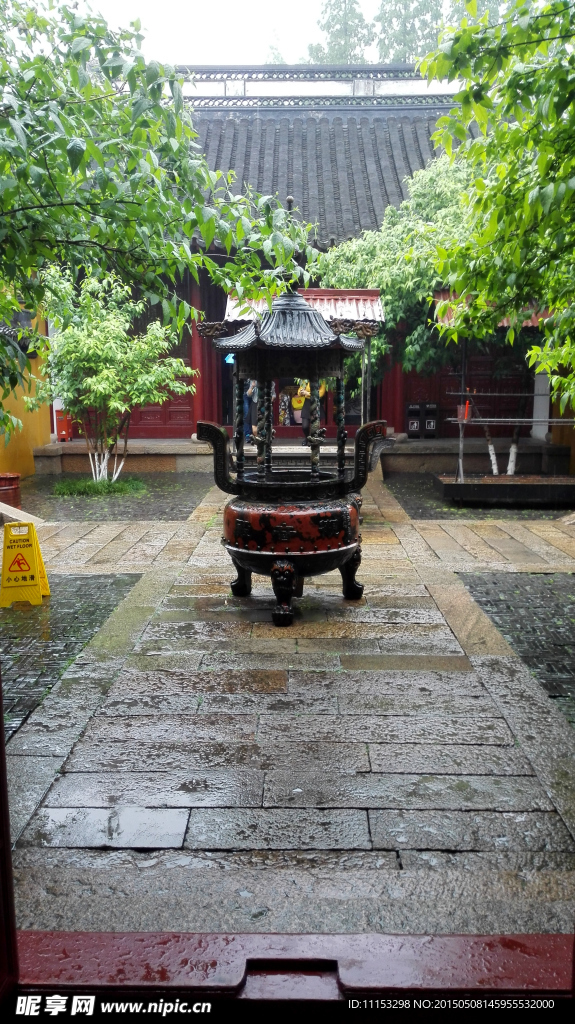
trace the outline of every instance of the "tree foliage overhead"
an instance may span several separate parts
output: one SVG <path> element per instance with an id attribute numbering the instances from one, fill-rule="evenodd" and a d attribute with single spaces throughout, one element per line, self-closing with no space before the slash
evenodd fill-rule
<path id="1" fill-rule="evenodd" d="M 307 47 L 311 63 L 324 64 L 352 64 L 369 63 L 368 48 L 376 41 L 380 63 L 415 63 L 437 46 L 439 34 L 445 17 L 451 23 L 460 19 L 465 12 L 464 0 L 419 0 L 382 0 L 372 23 L 367 22 L 357 0 L 325 0 L 319 25 L 326 38 L 324 44 L 314 44 Z M 478 9 L 481 14 L 488 8 L 496 17 L 499 4 L 488 0 L 478 0 Z"/>
<path id="2" fill-rule="evenodd" d="M 357 0 L 325 0 L 322 10 L 322 16 L 318 24 L 326 36 L 325 46 L 321 44 L 308 45 L 308 53 L 311 62 L 317 64 L 360 64 L 366 62 L 365 50 L 373 42 L 373 27 L 367 23 Z"/>
<path id="3" fill-rule="evenodd" d="M 75 277 L 80 271 L 98 275 L 113 270 L 128 284 L 135 284 L 153 304 L 161 303 L 164 322 L 172 321 L 180 330 L 191 312 L 188 305 L 175 299 L 175 283 L 187 268 L 195 277 L 203 264 L 225 289 L 234 290 L 240 297 L 275 292 L 287 279 L 308 281 L 307 271 L 294 256 L 295 250 L 304 250 L 308 262 L 314 262 L 305 227 L 289 217 L 273 198 L 234 195 L 233 180 L 211 171 L 196 145 L 192 122 L 183 101 L 182 80 L 171 67 L 143 60 L 138 23 L 126 31 L 112 31 L 100 16 L 80 14 L 61 3 L 32 4 L 29 0 L 2 0 L 0 12 L 0 390 L 5 394 L 25 380 L 26 363 L 5 327 L 22 305 L 34 311 L 44 298 L 42 267 L 47 263 L 66 264 Z M 214 241 L 234 257 L 216 263 L 206 252 Z M 11 420 L 0 408 L 0 430 L 13 428 Z"/>
<path id="4" fill-rule="evenodd" d="M 398 62 L 413 63 L 437 46 L 438 36 L 443 17 L 443 0 L 382 0 L 374 21 L 378 28 L 377 41 L 380 61 L 385 64 Z"/>
<path id="5" fill-rule="evenodd" d="M 435 288 L 441 285 L 436 266 L 436 247 L 464 243 L 466 233 L 461 198 L 470 177 L 466 164 L 458 162 L 451 164 L 446 156 L 442 156 L 406 180 L 409 196 L 398 209 L 391 205 L 386 208 L 381 231 L 365 231 L 360 238 L 348 241 L 329 251 L 320 261 L 322 285 L 328 287 L 380 289 L 385 318 L 384 333 L 374 341 L 372 351 L 378 370 L 375 379 L 384 371 L 381 356 L 388 350 L 393 339 L 397 357 L 406 368 L 428 373 L 445 362 L 447 355 L 445 343 L 440 341 L 436 326 L 430 322 L 433 312 L 430 303 Z"/>
<path id="6" fill-rule="evenodd" d="M 454 307 L 454 318 L 444 329 L 449 337 L 487 336 L 505 316 L 511 320 L 507 338 L 511 342 L 533 304 L 539 309 L 545 330 L 545 344 L 533 347 L 530 360 L 550 372 L 554 393 L 562 395 L 562 408 L 570 401 L 575 406 L 575 48 L 575 3 L 571 0 L 556 0 L 550 3 L 517 0 L 506 11 L 501 23 L 489 25 L 487 19 L 465 20 L 444 32 L 438 51 L 428 57 L 423 67 L 429 78 L 462 79 L 464 87 L 455 98 L 459 105 L 440 121 L 436 137 L 450 152 L 455 141 L 473 176 L 467 199 L 470 229 L 464 245 L 439 248 L 439 271 L 460 300 Z M 466 4 L 471 18 L 475 17 L 474 2 Z M 472 124 L 479 130 L 473 139 L 468 134 Z"/>

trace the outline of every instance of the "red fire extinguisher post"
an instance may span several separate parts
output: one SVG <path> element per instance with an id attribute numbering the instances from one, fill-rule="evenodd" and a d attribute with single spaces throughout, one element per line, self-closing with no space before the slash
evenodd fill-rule
<path id="1" fill-rule="evenodd" d="M 58 441 L 70 441 L 72 438 L 72 418 L 70 413 L 68 413 L 61 409 L 55 409 L 55 424 Z"/>

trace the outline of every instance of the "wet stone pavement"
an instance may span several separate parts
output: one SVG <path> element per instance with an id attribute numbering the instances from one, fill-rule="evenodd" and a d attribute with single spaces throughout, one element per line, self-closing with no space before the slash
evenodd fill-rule
<path id="1" fill-rule="evenodd" d="M 37 707 L 50 690 L 139 578 L 137 574 L 74 576 L 54 575 L 50 578 L 51 596 L 40 606 L 32 606 L 24 601 L 0 612 L 0 649 L 5 737 L 9 739 Z"/>
<path id="2" fill-rule="evenodd" d="M 150 548 L 148 569 L 7 746 L 19 927 L 44 929 L 305 932 L 571 932 L 575 908 L 575 731 L 457 574 L 498 572 L 512 582 L 532 574 L 571 574 L 575 569 L 575 529 L 561 523 L 414 522 L 374 474 L 364 493 L 362 601 L 343 601 L 338 573 L 307 581 L 292 627 L 279 630 L 270 623 L 273 598 L 268 580 L 256 576 L 250 599 L 230 596 L 231 564 L 220 544 L 222 495 L 211 489 L 185 526 L 190 531 L 169 560 Z M 116 541 L 87 535 L 59 547 L 60 558 L 83 542 L 85 565 Z"/>
<path id="3" fill-rule="evenodd" d="M 553 698 L 575 728 L 575 574 L 525 574 L 517 575 L 485 573 L 481 574 L 462 574 L 461 578 L 479 605 L 488 615 L 547 692 Z"/>
<path id="4" fill-rule="evenodd" d="M 41 475 L 28 477 L 21 482 L 22 507 L 31 514 L 52 521 L 71 521 L 148 520 L 169 521 L 186 520 L 201 501 L 213 483 L 211 475 L 202 472 L 192 473 L 155 472 L 142 474 L 141 479 L 147 490 L 130 494 L 92 497 L 60 497 L 52 493 L 56 481 L 78 480 L 81 474 Z M 133 474 L 122 474 L 120 480 L 129 480 Z"/>
<path id="5" fill-rule="evenodd" d="M 385 478 L 386 486 L 412 519 L 417 519 L 510 520 L 552 520 L 566 515 L 567 509 L 485 507 L 459 506 L 454 502 L 446 501 L 434 490 L 432 473 L 388 473 Z"/>

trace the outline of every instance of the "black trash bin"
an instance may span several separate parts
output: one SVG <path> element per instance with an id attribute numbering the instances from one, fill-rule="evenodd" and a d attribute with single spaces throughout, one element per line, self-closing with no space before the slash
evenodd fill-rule
<path id="1" fill-rule="evenodd" d="M 427 403 L 421 406 L 423 433 L 424 438 L 429 439 L 434 438 L 438 436 L 438 411 L 436 403 Z"/>
<path id="2" fill-rule="evenodd" d="M 419 403 L 415 404 L 409 402 L 406 406 L 406 431 L 408 438 L 420 438 L 422 435 L 422 428 L 421 407 Z"/>

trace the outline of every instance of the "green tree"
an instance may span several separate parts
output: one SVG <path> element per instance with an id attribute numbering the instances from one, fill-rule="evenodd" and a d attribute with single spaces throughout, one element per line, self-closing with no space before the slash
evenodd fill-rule
<path id="1" fill-rule="evenodd" d="M 308 52 L 311 64 L 359 64 L 366 63 L 365 49 L 373 42 L 373 31 L 371 26 L 367 23 L 357 0 L 325 0 L 322 10 L 322 17 L 317 24 L 326 36 L 325 46 L 321 44 L 308 45 Z"/>
<path id="2" fill-rule="evenodd" d="M 501 23 L 489 26 L 486 17 L 476 22 L 474 2 L 466 4 L 471 18 L 444 32 L 437 52 L 428 57 L 423 68 L 429 78 L 463 80 L 457 106 L 439 122 L 436 138 L 450 153 L 455 142 L 473 177 L 466 197 L 470 237 L 456 246 L 438 247 L 438 271 L 459 299 L 453 306 L 453 319 L 443 327 L 444 333 L 455 340 L 463 336 L 487 336 L 504 317 L 509 317 L 508 341 L 513 342 L 528 310 L 538 309 L 545 335 L 543 344 L 532 346 L 529 360 L 550 374 L 554 395 L 561 395 L 562 408 L 575 403 L 575 48 L 575 4 L 570 0 L 541 3 L 518 0 L 507 9 Z"/>
<path id="3" fill-rule="evenodd" d="M 264 62 L 268 65 L 285 65 L 286 63 L 283 57 L 278 48 L 274 45 L 270 45 L 269 47 L 267 60 Z"/>
<path id="4" fill-rule="evenodd" d="M 177 339 L 174 330 L 154 319 L 142 334 L 134 334 L 133 323 L 147 309 L 145 300 L 133 301 L 129 288 L 113 274 L 102 279 L 86 278 L 77 289 L 70 274 L 51 268 L 45 276 L 48 297 L 45 309 L 56 331 L 49 345 L 45 367 L 46 379 L 37 379 L 35 398 L 27 401 L 30 407 L 59 398 L 85 435 L 94 481 L 107 480 L 112 457 L 111 481 L 115 481 L 122 470 L 126 456 L 131 414 L 135 407 L 148 404 L 161 404 L 174 395 L 194 393 L 195 387 L 186 379 L 196 373 L 181 360 L 167 355 Z M 118 448 L 123 441 L 122 454 Z"/>
<path id="5" fill-rule="evenodd" d="M 443 17 L 443 0 L 383 0 L 374 21 L 379 28 L 377 41 L 380 61 L 385 64 L 398 62 L 413 63 L 437 46 L 438 36 Z"/>
<path id="6" fill-rule="evenodd" d="M 385 63 L 400 62 L 415 63 L 437 47 L 439 33 L 444 20 L 458 22 L 465 12 L 464 0 L 452 0 L 446 4 L 441 0 L 381 0 L 379 11 L 375 17 L 376 33 L 380 62 Z M 487 0 L 479 0 L 478 8 L 482 15 L 487 9 L 497 13 L 498 3 Z"/>
<path id="7" fill-rule="evenodd" d="M 442 284 L 436 265 L 436 247 L 462 243 L 467 235 L 462 206 L 462 195 L 471 177 L 467 167 L 462 161 L 452 164 L 444 155 L 406 180 L 409 196 L 398 209 L 391 205 L 386 208 L 381 231 L 365 231 L 361 238 L 350 240 L 331 250 L 320 259 L 321 284 L 327 287 L 380 289 L 385 318 L 384 331 L 372 344 L 372 357 L 375 369 L 374 382 L 382 377 L 384 363 L 382 357 L 394 345 L 395 357 L 407 368 L 429 373 L 443 364 L 449 357 L 445 342 L 440 339 L 434 320 L 432 305 L 434 289 Z"/>
<path id="8" fill-rule="evenodd" d="M 410 197 L 398 207 L 387 206 L 380 232 L 364 232 L 361 238 L 346 242 L 321 257 L 320 268 L 323 286 L 347 288 L 379 288 L 385 317 L 384 329 L 372 343 L 372 379 L 375 384 L 383 377 L 386 364 L 385 356 L 390 352 L 406 371 L 413 370 L 423 374 L 431 374 L 447 363 L 455 365 L 459 362 L 459 355 L 450 333 L 444 334 L 436 319 L 434 292 L 442 288 L 444 283 L 437 266 L 437 250 L 450 247 L 455 249 L 465 244 L 468 236 L 467 211 L 464 201 L 466 189 L 471 180 L 471 171 L 466 162 L 457 160 L 452 162 L 445 154 L 405 180 Z M 520 331 L 513 350 L 505 346 L 505 332 L 496 323 L 489 334 L 480 339 L 472 338 L 467 350 L 497 355 L 496 372 L 501 377 L 522 367 L 526 388 L 531 384 L 525 357 L 528 347 L 533 344 L 533 332 Z M 347 379 L 359 379 L 361 371 L 360 359 L 347 360 Z"/>
<path id="9" fill-rule="evenodd" d="M 102 18 L 46 0 L 47 6 L 34 5 L 28 0 L 4 0 L 0 7 L 0 390 L 4 397 L 18 385 L 25 386 L 29 366 L 9 328 L 22 306 L 35 311 L 44 299 L 43 267 L 50 262 L 68 266 L 74 279 L 80 272 L 98 276 L 112 270 L 156 305 L 165 323 L 172 322 L 180 332 L 193 310 L 176 296 L 176 285 L 186 268 L 195 278 L 203 265 L 222 286 L 243 296 L 272 293 L 291 279 L 308 280 L 306 261 L 314 261 L 304 226 L 288 216 L 273 198 L 234 194 L 233 177 L 210 171 L 195 142 L 195 132 L 183 98 L 183 79 L 169 66 L 143 60 L 138 22 L 126 31 L 113 32 Z M 0 431 L 11 431 L 15 424 L 0 405 Z M 207 251 L 216 242 L 230 258 L 216 262 Z M 293 259 L 296 249 L 306 258 Z"/>

